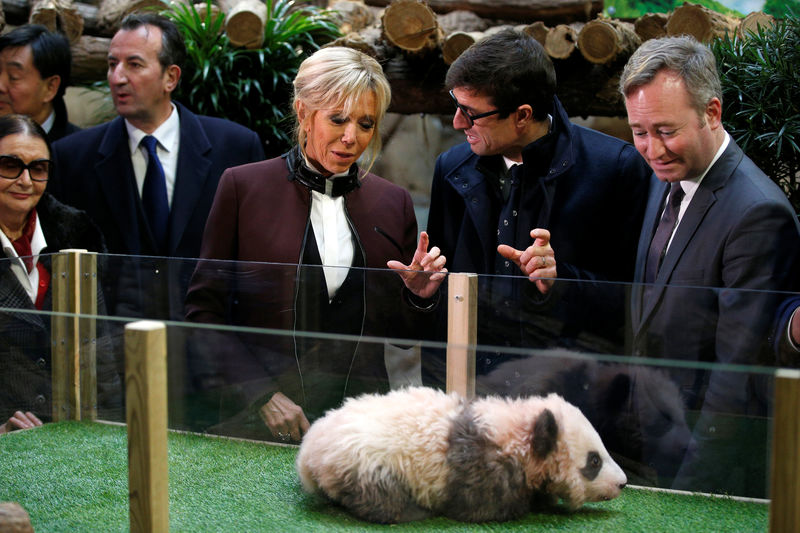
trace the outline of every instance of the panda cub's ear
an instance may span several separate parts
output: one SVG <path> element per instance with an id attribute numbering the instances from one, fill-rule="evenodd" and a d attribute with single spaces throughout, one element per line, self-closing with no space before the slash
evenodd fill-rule
<path id="1" fill-rule="evenodd" d="M 540 458 L 544 458 L 550 453 L 555 450 L 558 434 L 558 427 L 554 415 L 549 409 L 545 409 L 536 419 L 533 426 L 533 433 L 531 437 L 531 444 L 534 456 Z"/>

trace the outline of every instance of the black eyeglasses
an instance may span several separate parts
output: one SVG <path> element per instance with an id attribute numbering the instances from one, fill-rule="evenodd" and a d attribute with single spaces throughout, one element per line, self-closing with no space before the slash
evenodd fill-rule
<path id="1" fill-rule="evenodd" d="M 13 180 L 19 178 L 24 170 L 28 170 L 32 181 L 43 182 L 48 181 L 51 161 L 47 159 L 37 159 L 32 161 L 26 165 L 19 157 L 11 155 L 0 155 L 0 178 Z"/>
<path id="2" fill-rule="evenodd" d="M 453 101 L 456 106 L 462 113 L 466 119 L 470 127 L 474 126 L 473 125 L 475 120 L 496 114 L 501 113 L 501 109 L 496 109 L 492 111 L 487 112 L 474 115 L 469 114 L 467 108 L 460 104 L 454 95 L 452 90 L 450 90 L 449 93 Z"/>

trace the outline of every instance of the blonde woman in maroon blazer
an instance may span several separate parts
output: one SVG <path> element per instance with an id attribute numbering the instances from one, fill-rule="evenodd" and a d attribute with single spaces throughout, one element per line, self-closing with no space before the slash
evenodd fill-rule
<path id="1" fill-rule="evenodd" d="M 298 442 L 312 421 L 350 395 L 388 390 L 383 343 L 370 342 L 362 337 L 418 338 L 432 320 L 430 313 L 438 303 L 438 288 L 445 276 L 445 258 L 435 246 L 429 251 L 425 232 L 418 237 L 412 201 L 407 191 L 359 167 L 356 162 L 366 150 L 370 167 L 380 148 L 378 128 L 390 101 L 390 88 L 377 61 L 350 48 L 332 47 L 320 50 L 303 62 L 294 81 L 297 146 L 282 157 L 228 169 L 222 176 L 203 237 L 201 259 L 186 299 L 189 320 L 294 331 L 289 335 L 213 335 L 206 332 L 195 346 L 193 374 L 198 387 L 223 390 L 223 423 L 215 429 L 223 433 Z M 299 332 L 315 332 L 350 336 L 344 340 L 309 336 Z M 399 275 L 385 272 L 388 265 Z"/>

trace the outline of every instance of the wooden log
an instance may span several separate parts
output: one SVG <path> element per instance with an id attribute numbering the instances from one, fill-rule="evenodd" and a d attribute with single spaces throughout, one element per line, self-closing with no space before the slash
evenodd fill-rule
<path id="1" fill-rule="evenodd" d="M 163 9 L 169 6 L 167 3 L 161 0 L 103 0 L 99 7 L 97 17 L 97 31 L 103 35 L 112 35 L 117 31 L 122 20 L 128 14 L 154 8 Z"/>
<path id="2" fill-rule="evenodd" d="M 458 10 L 470 11 L 481 17 L 498 20 L 505 20 L 526 23 L 539 20 L 549 24 L 567 23 L 581 21 L 585 22 L 594 18 L 603 10 L 603 0 L 428 0 L 427 4 L 435 13 L 442 14 Z M 386 7 L 391 4 L 393 0 L 364 0 L 367 5 Z"/>
<path id="3" fill-rule="evenodd" d="M 373 13 L 362 1 L 348 0 L 337 0 L 330 3 L 328 7 L 333 13 L 340 31 L 344 35 L 353 32 L 357 32 L 373 24 L 375 20 Z"/>
<path id="4" fill-rule="evenodd" d="M 717 37 L 723 37 L 727 35 L 733 36 L 739 24 L 738 20 L 716 12 L 701 5 L 686 2 L 680 7 L 676 8 L 669 18 L 666 28 L 669 36 L 688 34 L 700 41 L 707 43 Z"/>
<path id="5" fill-rule="evenodd" d="M 4 533 L 34 533 L 29 514 L 21 505 L 15 502 L 0 502 L 0 531 Z"/>
<path id="6" fill-rule="evenodd" d="M 445 34 L 449 34 L 457 31 L 466 32 L 482 32 L 490 26 L 490 22 L 469 11 L 457 10 L 444 14 L 437 15 L 437 21 Z"/>
<path id="7" fill-rule="evenodd" d="M 343 46 L 356 49 L 372 57 L 380 62 L 383 61 L 390 55 L 385 44 L 382 39 L 382 33 L 380 28 L 372 26 L 359 32 L 352 32 L 336 39 L 325 46 Z"/>
<path id="8" fill-rule="evenodd" d="M 33 24 L 40 24 L 46 27 L 52 32 L 61 32 L 66 36 L 70 43 L 75 43 L 80 37 L 83 32 L 84 23 L 82 17 L 70 0 L 34 0 L 30 12 L 29 22 Z"/>
<path id="9" fill-rule="evenodd" d="M 388 43 L 406 53 L 422 55 L 439 48 L 443 35 L 435 14 L 425 3 L 419 0 L 396 0 L 385 9 L 381 21 L 381 25 L 384 38 Z"/>
<path id="10" fill-rule="evenodd" d="M 643 42 L 650 39 L 663 37 L 667 35 L 666 27 L 668 19 L 668 15 L 664 13 L 648 13 L 638 18 L 634 23 L 634 30 L 641 40 Z"/>
<path id="11" fill-rule="evenodd" d="M 2 10 L 9 25 L 18 26 L 29 22 L 30 16 L 30 0 L 2 0 Z M 93 35 L 102 35 L 97 25 L 97 19 L 98 7 L 89 3 L 79 2 L 73 2 L 72 5 L 83 20 L 83 33 Z M 106 35 L 111 36 L 113 32 Z"/>
<path id="12" fill-rule="evenodd" d="M 535 39 L 543 46 L 545 46 L 547 37 L 551 29 L 541 21 L 537 21 L 533 23 L 526 26 L 523 30 L 525 33 L 531 36 Z"/>
<path id="13" fill-rule="evenodd" d="M 168 497 L 167 428 L 166 326 L 161 322 L 140 321 L 125 326 L 125 364 L 126 416 L 128 431 L 128 443 L 130 532 L 169 532 Z"/>
<path id="14" fill-rule="evenodd" d="M 548 31 L 544 47 L 550 57 L 557 59 L 568 59 L 576 50 L 579 32 L 580 30 L 570 25 L 560 24 Z"/>
<path id="15" fill-rule="evenodd" d="M 775 376 L 774 407 L 772 426 L 771 481 L 770 490 L 769 529 L 771 533 L 800 531 L 800 417 L 798 417 L 798 406 L 800 406 L 800 371 L 793 369 L 777 369 Z"/>
<path id="16" fill-rule="evenodd" d="M 477 274 L 461 273 L 453 273 L 448 276 L 448 329 L 446 359 L 446 389 L 447 393 L 456 392 L 469 400 L 475 395 L 475 375 L 477 332 L 477 296 L 478 278 Z"/>
<path id="17" fill-rule="evenodd" d="M 96 359 L 97 337 L 97 321 L 94 317 L 98 315 L 97 298 L 97 254 L 84 251 L 79 254 L 79 278 L 80 316 L 78 320 L 79 348 L 79 367 L 80 420 L 97 420 L 97 372 Z"/>
<path id="18" fill-rule="evenodd" d="M 758 34 L 760 28 L 766 30 L 773 27 L 775 24 L 775 18 L 771 15 L 759 11 L 757 12 L 751 12 L 741 20 L 737 29 L 737 35 L 741 38 L 746 38 L 749 33 Z"/>
<path id="19" fill-rule="evenodd" d="M 108 51 L 111 39 L 107 37 L 99 37 L 84 35 L 72 46 L 72 62 L 71 77 L 74 85 L 88 84 L 105 79 L 107 70 L 108 58 Z"/>
<path id="20" fill-rule="evenodd" d="M 80 297 L 79 254 L 86 250 L 63 250 L 52 257 L 51 284 L 53 313 L 51 320 L 52 421 L 80 420 L 81 407 L 80 380 L 80 334 L 78 316 L 80 312 Z"/>
<path id="21" fill-rule="evenodd" d="M 266 4 L 260 0 L 227 0 L 219 2 L 222 11 L 226 13 L 225 30 L 230 42 L 235 46 L 251 49 L 258 48 L 263 44 L 267 13 Z"/>
<path id="22" fill-rule="evenodd" d="M 596 19 L 587 23 L 580 32 L 578 38 L 578 48 L 585 59 L 596 64 L 609 64 L 619 59 L 626 60 L 636 49 L 641 44 L 641 40 L 635 32 L 633 24 L 617 20 L 603 19 Z"/>
<path id="23" fill-rule="evenodd" d="M 478 32 L 462 32 L 458 31 L 447 35 L 441 45 L 442 57 L 446 64 L 450 65 L 468 48 L 483 37 L 483 34 Z"/>

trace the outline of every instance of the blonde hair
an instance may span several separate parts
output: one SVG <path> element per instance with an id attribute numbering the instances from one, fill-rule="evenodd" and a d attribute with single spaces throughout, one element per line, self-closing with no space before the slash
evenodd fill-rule
<path id="1" fill-rule="evenodd" d="M 320 49 L 302 62 L 293 83 L 294 89 L 292 108 L 295 114 L 295 138 L 301 149 L 306 143 L 306 134 L 296 113 L 296 102 L 301 101 L 311 114 L 321 109 L 342 109 L 347 115 L 360 99 L 369 93 L 374 94 L 376 102 L 375 133 L 365 151 L 368 155 L 367 171 L 371 167 L 380 152 L 381 142 L 379 127 L 391 100 L 391 89 L 380 65 L 375 59 L 355 49 L 334 46 Z"/>

